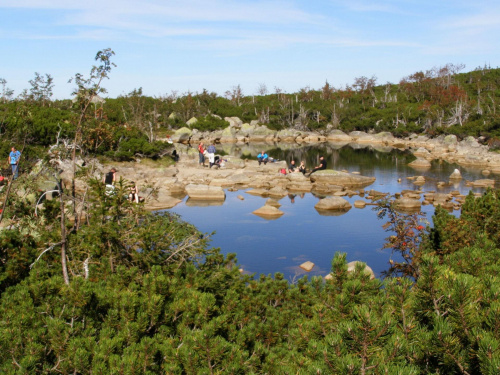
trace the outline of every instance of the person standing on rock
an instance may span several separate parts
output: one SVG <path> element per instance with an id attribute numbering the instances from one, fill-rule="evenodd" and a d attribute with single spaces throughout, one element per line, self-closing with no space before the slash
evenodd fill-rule
<path id="1" fill-rule="evenodd" d="M 211 168 L 215 163 L 215 157 L 216 149 L 214 144 L 212 143 L 208 146 L 207 150 L 209 162 L 209 168 Z"/>
<path id="2" fill-rule="evenodd" d="M 16 148 L 12 146 L 8 159 L 9 163 L 11 166 L 12 171 L 13 179 L 14 180 L 18 178 L 19 162 L 21 155 L 20 151 L 16 150 Z"/>
<path id="3" fill-rule="evenodd" d="M 320 163 L 316 168 L 315 166 L 311 172 L 310 172 L 308 176 L 309 176 L 313 173 L 319 170 L 325 170 L 326 168 L 326 161 L 323 156 L 320 156 Z"/>
<path id="4" fill-rule="evenodd" d="M 200 166 L 204 166 L 205 160 L 204 154 L 205 152 L 205 148 L 203 142 L 200 142 L 198 147 L 199 155 L 199 164 Z"/>

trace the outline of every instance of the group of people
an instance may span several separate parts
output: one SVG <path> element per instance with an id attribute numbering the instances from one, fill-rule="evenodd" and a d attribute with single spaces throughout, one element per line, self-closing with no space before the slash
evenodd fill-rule
<path id="1" fill-rule="evenodd" d="M 112 193 L 115 189 L 116 176 L 117 168 L 111 168 L 109 172 L 105 174 L 104 178 L 104 182 L 106 186 L 107 193 Z M 129 201 L 137 203 L 142 202 L 144 199 L 140 197 L 138 192 L 138 188 L 135 182 L 131 181 L 129 189 L 128 197 Z"/>
<path id="2" fill-rule="evenodd" d="M 290 164 L 288 168 L 288 173 L 300 172 L 306 176 L 307 170 L 304 161 L 301 161 L 300 165 L 296 166 L 295 160 L 291 160 Z M 319 164 L 310 171 L 307 175 L 308 176 L 317 171 L 326 169 L 327 165 L 326 161 L 322 155 L 319 159 Z M 266 164 L 270 159 L 268 155 L 264 150 L 256 157 L 260 166 L 262 163 Z M 286 169 L 281 169 L 279 173 L 286 173 Z"/>
<path id="3" fill-rule="evenodd" d="M 204 142 L 200 142 L 198 146 L 199 158 L 199 165 L 201 166 L 205 166 L 205 158 L 207 157 L 209 161 L 209 168 L 212 168 L 212 166 L 217 165 L 215 156 L 216 150 L 215 146 L 213 143 L 208 146 L 208 148 L 205 148 Z"/>
<path id="4" fill-rule="evenodd" d="M 288 170 L 288 173 L 300 172 L 304 175 L 310 176 L 313 173 L 319 170 L 325 170 L 327 165 L 326 161 L 323 156 L 320 156 L 319 161 L 319 165 L 315 167 L 307 174 L 307 169 L 304 161 L 301 161 L 300 165 L 298 166 L 296 165 L 295 160 L 291 160 Z"/>

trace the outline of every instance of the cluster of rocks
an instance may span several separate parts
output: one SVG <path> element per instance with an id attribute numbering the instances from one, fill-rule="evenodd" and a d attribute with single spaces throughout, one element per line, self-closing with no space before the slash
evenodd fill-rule
<path id="1" fill-rule="evenodd" d="M 212 132 L 203 132 L 187 127 L 179 128 L 171 138 L 175 143 L 184 144 L 195 144 L 201 141 L 208 143 L 212 142 L 221 144 L 234 143 L 242 144 L 264 142 L 273 144 L 279 142 L 297 144 L 330 142 L 338 144 L 369 144 L 387 148 L 410 149 L 418 159 L 412 165 L 416 167 L 425 168 L 430 167 L 430 161 L 438 159 L 465 166 L 483 167 L 484 169 L 494 173 L 500 173 L 500 154 L 488 152 L 488 146 L 480 144 L 474 137 L 468 137 L 460 142 L 455 135 L 440 136 L 433 138 L 423 135 L 414 134 L 404 138 L 396 138 L 390 132 L 370 133 L 356 131 L 345 133 L 337 129 L 332 129 L 319 133 L 287 129 L 279 131 L 272 130 L 254 121 L 247 123 L 236 117 L 226 117 L 225 120 L 230 124 L 226 129 Z M 188 123 L 192 125 L 197 119 L 191 119 Z"/>
<path id="2" fill-rule="evenodd" d="M 438 192 L 442 188 L 448 188 L 462 178 L 458 170 L 452 173 L 448 181 L 438 181 L 436 185 L 437 191 L 422 191 L 422 185 L 426 183 L 426 179 L 423 175 L 408 177 L 416 186 L 415 190 L 405 190 L 392 196 L 388 193 L 364 189 L 375 181 L 375 177 L 368 177 L 346 171 L 325 170 L 316 172 L 307 177 L 300 173 L 280 174 L 279 170 L 287 167 L 284 161 L 279 161 L 260 166 L 256 160 L 243 160 L 236 157 L 224 156 L 225 160 L 224 167 L 218 169 L 198 166 L 197 153 L 184 153 L 176 166 L 162 167 L 149 166 L 146 162 L 122 163 L 115 165 L 118 169 L 117 176 L 137 183 L 140 188 L 140 195 L 146 198 L 145 205 L 147 209 L 153 210 L 173 208 L 187 195 L 187 205 L 222 205 L 226 197 L 225 190 L 233 191 L 244 190 L 249 194 L 269 198 L 263 206 L 253 213 L 268 219 L 275 219 L 283 215 L 278 200 L 290 194 L 305 193 L 312 193 L 323 198 L 319 200 L 315 207 L 320 215 L 340 215 L 350 210 L 352 206 L 344 197 L 360 196 L 353 202 L 354 208 L 362 208 L 368 205 L 376 205 L 378 200 L 384 198 L 393 200 L 398 209 L 406 211 L 419 211 L 422 205 L 431 204 L 440 205 L 449 210 L 458 209 L 466 198 L 456 190 L 446 194 Z M 67 186 L 71 183 L 71 163 L 61 162 L 59 166 L 62 171 L 61 177 Z M 465 181 L 466 186 L 481 187 L 494 186 L 495 181 L 491 179 L 483 179 L 475 181 Z M 84 180 L 77 180 L 76 188 L 83 192 L 87 188 Z M 104 166 L 98 165 L 96 176 L 103 175 L 107 170 Z M 245 199 L 240 194 L 239 199 Z"/>

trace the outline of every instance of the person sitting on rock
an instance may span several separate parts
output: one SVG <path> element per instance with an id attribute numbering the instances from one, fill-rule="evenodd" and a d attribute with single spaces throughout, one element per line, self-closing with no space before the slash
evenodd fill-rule
<path id="1" fill-rule="evenodd" d="M 261 165 L 261 163 L 264 163 L 266 165 L 269 159 L 267 153 L 266 154 L 263 150 L 260 155 L 259 153 L 258 158 L 259 165 Z"/>
<path id="2" fill-rule="evenodd" d="M 320 156 L 320 164 L 316 167 L 314 167 L 312 171 L 309 174 L 309 176 L 313 173 L 319 170 L 325 170 L 326 168 L 326 161 L 323 156 Z"/>
<path id="3" fill-rule="evenodd" d="M 129 201 L 137 203 L 139 203 L 139 198 L 137 185 L 133 181 L 131 182 L 132 186 L 130 188 L 129 197 Z"/>
<path id="4" fill-rule="evenodd" d="M 298 168 L 297 167 L 294 160 L 291 160 L 288 170 L 289 173 L 296 172 L 298 172 Z"/>
<path id="5" fill-rule="evenodd" d="M 298 171 L 305 175 L 306 171 L 306 169 L 305 162 L 303 161 L 301 161 L 299 168 L 298 166 Z"/>

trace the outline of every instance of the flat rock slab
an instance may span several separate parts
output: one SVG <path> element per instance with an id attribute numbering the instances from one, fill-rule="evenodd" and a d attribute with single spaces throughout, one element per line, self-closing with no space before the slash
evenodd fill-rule
<path id="1" fill-rule="evenodd" d="M 321 210 L 330 210 L 343 211 L 347 211 L 352 208 L 351 204 L 348 201 L 341 197 L 335 196 L 331 197 L 328 197 L 320 200 L 315 206 L 316 209 Z"/>
<path id="2" fill-rule="evenodd" d="M 420 211 L 421 207 L 421 201 L 419 200 L 405 197 L 401 197 L 393 201 L 394 206 L 397 211 L 408 213 L 412 213 Z"/>
<path id="3" fill-rule="evenodd" d="M 265 197 L 268 196 L 269 196 L 269 190 L 263 189 L 253 189 L 245 192 L 248 194 Z"/>
<path id="4" fill-rule="evenodd" d="M 308 272 L 312 270 L 313 269 L 315 264 L 309 261 L 305 261 L 307 262 L 302 263 L 299 267 L 303 269 Z"/>
<path id="5" fill-rule="evenodd" d="M 159 191 L 157 198 L 147 198 L 144 205 L 147 210 L 157 210 L 173 208 L 173 207 L 182 202 L 182 200 L 178 199 L 167 194 L 163 191 Z"/>
<path id="6" fill-rule="evenodd" d="M 427 160 L 423 158 L 417 157 L 418 158 L 414 161 L 408 164 L 410 166 L 416 168 L 429 168 L 431 167 L 431 163 Z"/>
<path id="7" fill-rule="evenodd" d="M 364 208 L 366 206 L 366 202 L 363 200 L 356 200 L 354 203 L 354 207 L 357 208 Z"/>
<path id="8" fill-rule="evenodd" d="M 477 180 L 472 182 L 472 186 L 477 187 L 494 187 L 495 183 L 495 180 L 489 179 L 480 179 L 482 180 Z"/>
<path id="9" fill-rule="evenodd" d="M 285 213 L 275 207 L 267 205 L 264 205 L 264 206 L 252 212 L 254 214 L 264 218 L 276 218 L 280 217 Z"/>
<path id="10" fill-rule="evenodd" d="M 343 172 L 332 170 L 322 170 L 314 173 L 310 175 L 310 180 L 318 184 L 323 184 L 336 185 L 346 187 L 363 187 L 371 185 L 375 181 L 375 177 L 369 177 Z"/>
<path id="11" fill-rule="evenodd" d="M 200 185 L 194 184 L 188 184 L 185 188 L 187 194 L 191 199 L 196 200 L 208 200 L 215 201 L 220 200 L 225 201 L 225 192 L 221 187 L 217 186 Z"/>

